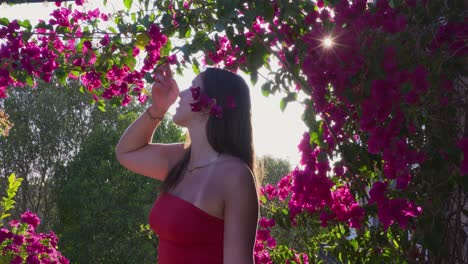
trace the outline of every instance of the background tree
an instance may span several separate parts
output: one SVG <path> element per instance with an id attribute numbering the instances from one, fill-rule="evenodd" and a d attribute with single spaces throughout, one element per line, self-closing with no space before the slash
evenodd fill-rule
<path id="1" fill-rule="evenodd" d="M 263 167 L 264 171 L 264 177 L 262 183 L 262 185 L 270 184 L 275 185 L 279 182 L 279 180 L 289 173 L 291 170 L 291 166 L 290 162 L 286 159 L 280 158 L 275 157 L 271 155 L 263 155 L 259 160 Z"/>
<path id="2" fill-rule="evenodd" d="M 73 158 L 71 162 L 55 175 L 53 192 L 57 195 L 57 201 L 59 224 L 53 228 L 62 236 L 60 247 L 65 254 L 72 262 L 81 263 L 150 263 L 156 261 L 156 249 L 158 241 L 152 232 L 147 232 L 148 214 L 158 194 L 156 190 L 160 182 L 150 178 L 133 173 L 119 164 L 115 157 L 115 147 L 124 131 L 143 111 L 142 106 L 125 111 L 111 110 L 101 114 L 106 116 L 107 122 L 96 125 L 81 147 L 78 155 Z M 153 141 L 167 143 L 184 141 L 182 130 L 174 125 L 171 121 L 165 118 L 154 134 Z"/>
<path id="3" fill-rule="evenodd" d="M 18 217 L 27 209 L 37 213 L 41 220 L 38 230 L 54 230 L 59 237 L 65 237 L 67 241 L 62 241 L 66 256 L 79 263 L 103 259 L 102 263 L 113 263 L 128 259 L 128 263 L 145 263 L 149 259 L 154 259 L 157 242 L 147 226 L 147 215 L 156 196 L 157 181 L 130 172 L 119 164 L 115 159 L 115 147 L 122 133 L 147 105 L 130 104 L 125 108 L 108 108 L 105 113 L 94 104 L 90 104 L 91 96 L 80 91 L 78 83 L 72 81 L 67 87 L 53 83 L 41 83 L 34 89 L 16 89 L 10 93 L 10 97 L 2 101 L 17 129 L 5 137 L 0 137 L 0 171 L 3 178 L 1 183 L 5 189 L 8 184 L 7 175 L 15 172 L 25 178 L 18 192 L 17 203 L 11 217 Z M 182 130 L 166 117 L 154 133 L 154 141 L 165 143 L 185 141 Z M 133 246 L 140 241 L 141 247 Z"/>
<path id="4" fill-rule="evenodd" d="M 15 122 L 16 130 L 7 137 L 0 137 L 0 173 L 3 178 L 1 182 L 5 189 L 6 176 L 14 172 L 24 178 L 17 197 L 17 205 L 13 213 L 16 218 L 27 209 L 37 213 L 43 222 L 39 228 L 48 230 L 56 217 L 55 202 L 51 191 L 50 181 L 58 166 L 67 163 L 78 151 L 81 144 L 91 130 L 93 122 L 101 122 L 92 118 L 91 113 L 94 107 L 89 103 L 91 96 L 79 92 L 77 82 L 71 82 L 68 87 L 51 83 L 41 83 L 34 89 L 16 89 L 10 93 L 10 97 L 3 101 L 4 107 L 9 112 L 10 120 Z"/>

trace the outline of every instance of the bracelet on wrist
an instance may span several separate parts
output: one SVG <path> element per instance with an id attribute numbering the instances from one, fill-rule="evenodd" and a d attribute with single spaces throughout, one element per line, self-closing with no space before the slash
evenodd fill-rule
<path id="1" fill-rule="evenodd" d="M 164 117 L 156 117 L 158 116 L 154 117 L 149 113 L 149 108 L 147 108 L 146 111 L 145 111 L 152 120 L 155 120 L 160 119 L 158 120 L 163 120 Z"/>

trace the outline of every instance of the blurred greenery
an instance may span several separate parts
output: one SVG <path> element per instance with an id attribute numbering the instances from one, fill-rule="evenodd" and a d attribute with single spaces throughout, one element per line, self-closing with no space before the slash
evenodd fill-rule
<path id="1" fill-rule="evenodd" d="M 148 230 L 140 232 L 141 226 L 145 226 L 148 222 L 148 214 L 156 198 L 159 181 L 133 173 L 119 164 L 115 156 L 115 147 L 124 131 L 142 112 L 133 110 L 125 111 L 111 109 L 99 114 L 108 116 L 108 121 L 97 125 L 82 144 L 79 154 L 73 158 L 69 165 L 63 167 L 54 177 L 54 192 L 57 197 L 57 203 L 59 223 L 53 230 L 62 235 L 59 245 L 64 253 L 72 262 L 81 263 L 150 263 L 156 260 L 157 238 Z M 154 134 L 153 141 L 166 143 L 184 141 L 182 130 L 165 118 Z"/>

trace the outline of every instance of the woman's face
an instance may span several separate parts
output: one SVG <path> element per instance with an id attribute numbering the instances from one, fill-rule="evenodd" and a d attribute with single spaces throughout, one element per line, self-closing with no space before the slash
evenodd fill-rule
<path id="1" fill-rule="evenodd" d="M 202 83 L 202 79 L 200 75 L 197 75 L 193 80 L 190 86 L 183 90 L 179 92 L 179 102 L 174 116 L 173 117 L 173 122 L 180 126 L 187 127 L 190 123 L 194 121 L 199 120 L 202 115 L 200 112 L 192 112 L 190 104 L 195 102 L 192 97 L 192 93 L 190 90 L 191 87 L 199 87 L 203 89 Z"/>

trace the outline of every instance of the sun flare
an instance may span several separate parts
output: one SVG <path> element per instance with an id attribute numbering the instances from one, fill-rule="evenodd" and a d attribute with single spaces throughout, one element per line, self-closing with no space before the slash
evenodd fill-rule
<path id="1" fill-rule="evenodd" d="M 323 45 L 327 48 L 329 48 L 333 46 L 333 40 L 329 37 L 325 37 L 323 40 Z"/>

